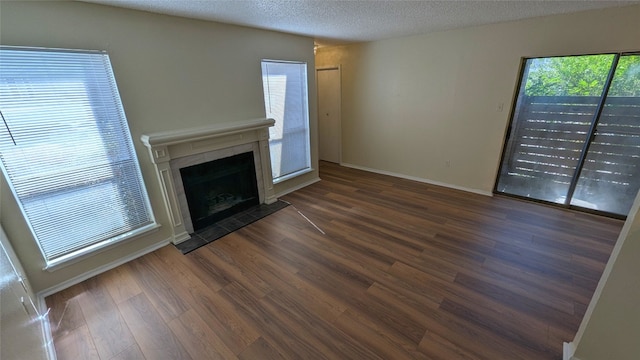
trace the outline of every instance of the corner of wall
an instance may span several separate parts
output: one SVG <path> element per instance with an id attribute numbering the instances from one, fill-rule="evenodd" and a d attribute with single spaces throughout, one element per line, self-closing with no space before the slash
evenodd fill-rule
<path id="1" fill-rule="evenodd" d="M 575 347 L 573 343 L 574 342 L 564 342 L 563 345 L 563 360 L 580 360 L 574 357 L 573 358 L 573 354 L 575 353 Z"/>

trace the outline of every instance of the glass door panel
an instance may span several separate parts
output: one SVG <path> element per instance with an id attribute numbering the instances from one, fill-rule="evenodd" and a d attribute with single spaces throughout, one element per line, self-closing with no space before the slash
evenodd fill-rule
<path id="1" fill-rule="evenodd" d="M 591 143 L 570 205 L 583 207 L 620 215 L 627 215 L 629 210 L 640 187 L 640 55 L 628 55 L 620 57 L 617 68 Z"/>
<path id="2" fill-rule="evenodd" d="M 562 204 L 567 204 L 567 195 L 592 123 L 615 55 L 580 56 L 528 59 L 525 65 L 507 144 L 504 153 L 496 191 L 519 196 Z"/>

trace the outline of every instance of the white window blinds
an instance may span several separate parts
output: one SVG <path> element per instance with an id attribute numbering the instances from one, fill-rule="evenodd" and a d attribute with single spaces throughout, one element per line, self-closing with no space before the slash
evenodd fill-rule
<path id="1" fill-rule="evenodd" d="M 105 52 L 0 47 L 0 112 L 3 120 L 0 126 L 0 154 L 4 172 L 46 261 L 50 265 L 109 244 L 155 225 L 108 56 Z"/>
<path id="2" fill-rule="evenodd" d="M 308 102 L 307 68 L 306 63 L 272 61 L 262 60 L 262 67 L 263 83 L 265 102 L 266 116 L 275 119 L 275 125 L 270 128 L 270 149 L 273 177 L 275 181 L 286 179 L 310 169 L 309 117 Z"/>

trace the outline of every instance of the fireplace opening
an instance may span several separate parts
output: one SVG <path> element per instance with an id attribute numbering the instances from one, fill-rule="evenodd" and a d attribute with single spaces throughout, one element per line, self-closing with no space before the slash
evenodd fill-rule
<path id="1" fill-rule="evenodd" d="M 244 153 L 220 159 L 187 167 L 181 168 L 180 171 L 188 207 L 194 231 L 202 229 L 223 219 L 259 204 L 259 197 L 253 152 Z"/>

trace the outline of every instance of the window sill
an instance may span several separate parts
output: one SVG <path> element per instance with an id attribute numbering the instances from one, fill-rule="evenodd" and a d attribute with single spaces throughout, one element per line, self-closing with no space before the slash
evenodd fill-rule
<path id="1" fill-rule="evenodd" d="M 304 169 L 276 178 L 278 179 L 273 179 L 273 183 L 276 184 L 280 183 L 285 181 L 302 175 L 313 171 L 313 167 L 309 167 Z"/>
<path id="2" fill-rule="evenodd" d="M 143 235 L 147 235 L 156 231 L 162 226 L 156 223 L 152 223 L 141 228 L 101 242 L 85 248 L 76 251 L 56 259 L 52 261 L 48 261 L 43 269 L 49 272 L 53 272 L 86 259 L 99 253 L 112 248 L 117 244 L 121 244 L 130 241 Z"/>

